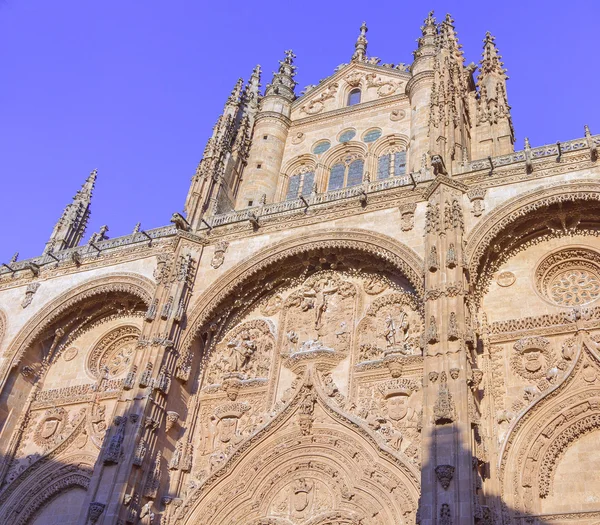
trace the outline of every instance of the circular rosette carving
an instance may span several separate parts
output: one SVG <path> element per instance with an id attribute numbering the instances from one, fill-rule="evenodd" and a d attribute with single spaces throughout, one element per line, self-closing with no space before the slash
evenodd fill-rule
<path id="1" fill-rule="evenodd" d="M 377 298 L 367 310 L 367 316 L 361 320 L 357 329 L 358 362 L 377 360 L 382 359 L 386 356 L 396 355 L 405 356 L 421 354 L 420 343 L 420 335 L 423 330 L 423 323 L 415 296 L 409 293 L 396 292 Z"/>
<path id="2" fill-rule="evenodd" d="M 214 384 L 221 383 L 225 380 L 234 378 L 241 380 L 268 378 L 272 359 L 272 355 L 275 344 L 273 333 L 274 329 L 271 322 L 260 319 L 256 319 L 239 324 L 227 333 L 217 344 L 211 356 L 208 369 L 208 384 Z"/>
<path id="3" fill-rule="evenodd" d="M 548 369 L 555 365 L 555 358 L 549 347 L 551 342 L 544 337 L 527 337 L 517 341 L 514 346 L 514 353 L 511 358 L 511 366 L 514 372 L 523 378 L 529 380 L 538 379 L 544 377 Z"/>
<path id="4" fill-rule="evenodd" d="M 114 378 L 123 375 L 129 368 L 133 360 L 136 346 L 140 335 L 140 329 L 134 326 L 123 326 L 113 330 L 107 334 L 95 345 L 88 358 L 87 367 L 89 372 L 95 377 L 99 377 L 103 373 L 108 373 L 109 378 Z"/>
<path id="5" fill-rule="evenodd" d="M 573 307 L 588 304 L 596 300 L 600 295 L 600 254 L 592 250 L 583 248 L 569 248 L 552 253 L 541 261 L 535 271 L 535 282 L 538 291 L 545 299 L 556 305 Z"/>
<path id="6" fill-rule="evenodd" d="M 352 327 L 354 323 L 357 293 L 355 285 L 349 281 L 344 280 L 337 271 L 321 271 L 308 278 L 301 287 L 287 297 L 284 307 L 284 339 L 282 353 L 288 360 L 288 365 L 294 368 L 296 363 L 316 360 L 335 364 L 345 357 L 349 351 Z"/>

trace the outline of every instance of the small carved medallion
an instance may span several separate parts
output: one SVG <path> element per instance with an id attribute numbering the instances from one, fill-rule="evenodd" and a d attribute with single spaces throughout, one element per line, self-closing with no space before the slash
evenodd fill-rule
<path id="1" fill-rule="evenodd" d="M 78 353 L 78 349 L 75 347 L 69 347 L 63 354 L 63 359 L 68 362 L 72 360 L 76 357 Z"/>
<path id="2" fill-rule="evenodd" d="M 400 109 L 394 109 L 390 114 L 390 120 L 395 121 L 399 121 L 403 120 L 406 116 L 406 112 L 404 110 Z"/>
<path id="3" fill-rule="evenodd" d="M 507 271 L 503 271 L 498 274 L 496 278 L 497 284 L 502 287 L 508 287 L 515 283 L 516 278 L 513 272 Z"/>

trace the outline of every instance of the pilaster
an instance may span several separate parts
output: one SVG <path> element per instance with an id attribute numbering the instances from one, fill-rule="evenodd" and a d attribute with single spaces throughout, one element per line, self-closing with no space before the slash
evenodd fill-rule
<path id="1" fill-rule="evenodd" d="M 441 173 L 425 193 L 428 200 L 425 230 L 425 313 L 424 370 L 422 492 L 420 510 L 421 525 L 444 524 L 472 524 L 474 516 L 472 442 L 473 430 L 469 407 L 471 394 L 467 383 L 471 368 L 467 342 L 467 320 L 469 316 L 466 305 L 468 283 L 463 259 L 464 213 L 463 209 L 466 187 Z"/>
<path id="2" fill-rule="evenodd" d="M 189 301 L 197 267 L 204 247 L 180 240 L 174 252 L 159 255 L 154 276 L 157 283 L 156 291 L 145 317 L 145 322 L 137 345 L 135 357 L 124 382 L 123 389 L 88 489 L 86 503 L 81 510 L 79 524 L 88 524 L 90 509 L 103 507 L 102 512 L 94 523 L 98 525 L 118 523 L 138 523 L 140 519 L 158 515 L 169 498 L 161 502 L 160 497 L 168 493 L 168 484 L 165 479 L 169 461 L 177 448 L 168 434 L 174 423 L 174 412 L 168 411 L 169 394 L 176 389 L 180 363 L 176 349 Z"/>

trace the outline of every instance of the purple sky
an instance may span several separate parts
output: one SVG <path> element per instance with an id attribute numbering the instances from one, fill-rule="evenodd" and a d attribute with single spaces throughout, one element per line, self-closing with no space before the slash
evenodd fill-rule
<path id="1" fill-rule="evenodd" d="M 119 0 L 95 2 L 76 0 L 0 0 L 0 189 L 0 263 L 19 251 L 22 259 L 40 254 L 59 215 L 94 167 L 99 171 L 87 236 L 108 223 L 110 237 L 129 233 L 139 220 L 146 229 L 167 224 L 173 211 L 182 210 L 189 183 L 212 127 L 237 77 L 247 78 L 256 63 L 263 65 L 263 86 L 267 84 L 285 49 L 292 48 L 297 55 L 299 90 L 329 75 L 338 64 L 349 61 L 362 19 L 368 23 L 369 54 L 390 62 L 411 62 L 419 29 L 428 9 L 435 9 L 438 20 L 448 11 L 452 12 L 467 62 L 479 61 L 485 30 L 493 32 L 509 73 L 508 94 L 520 150 L 526 135 L 534 146 L 583 136 L 583 124 L 589 124 L 593 133 L 600 133 L 600 108 L 596 100 L 600 75 L 597 54 L 599 2 L 578 0 L 565 4 L 537 1 L 467 2 L 331 1 L 292 2 L 264 0 L 260 2 Z"/>

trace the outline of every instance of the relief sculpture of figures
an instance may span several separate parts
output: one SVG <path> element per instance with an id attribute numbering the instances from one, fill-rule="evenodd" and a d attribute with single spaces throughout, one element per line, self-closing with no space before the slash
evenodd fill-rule
<path id="1" fill-rule="evenodd" d="M 309 34 L 323 40 L 318 58 L 332 60 L 328 75 L 315 76 L 315 56 L 308 45 L 298 59 L 291 49 L 270 57 L 258 18 L 271 7 L 263 3 L 243 13 L 253 37 L 244 39 L 230 15 L 227 32 L 244 44 L 244 59 L 260 50 L 268 65 L 237 73 L 207 9 L 200 27 L 210 26 L 210 37 L 185 32 L 202 47 L 202 67 L 191 69 L 193 92 L 204 93 L 234 73 L 242 75 L 223 96 L 223 109 L 200 108 L 215 123 L 192 171 L 189 191 L 174 208 L 132 220 L 132 228 L 98 216 L 99 233 L 89 235 L 92 199 L 97 183 L 105 196 L 116 173 L 87 172 L 54 225 L 35 224 L 49 235 L 44 246 L 8 246 L 0 266 L 0 525 L 598 525 L 600 521 L 600 134 L 593 89 L 580 89 L 577 79 L 597 62 L 593 10 L 576 27 L 571 20 L 584 9 L 574 3 L 544 13 L 544 24 L 527 23 L 527 40 L 541 45 L 557 31 L 568 43 L 572 24 L 580 45 L 553 47 L 561 60 L 544 61 L 531 48 L 521 55 L 532 75 L 510 79 L 531 112 L 553 106 L 545 119 L 523 119 L 515 131 L 501 46 L 525 38 L 511 16 L 490 19 L 499 41 L 483 28 L 424 11 L 417 19 L 408 5 L 376 7 L 396 25 L 389 39 L 415 40 L 414 48 L 390 49 L 363 22 L 344 46 L 328 46 L 327 18 L 312 16 Z M 71 178 L 58 164 L 69 161 L 57 154 L 44 162 L 45 182 Z M 12 38 L 36 35 L 20 26 L 16 1 L 6 47 L 27 54 Z M 549 73 L 561 83 L 561 107 L 532 102 L 558 88 L 539 80 Z M 589 121 L 575 137 L 563 134 L 557 122 L 586 114 Z M 151 180 L 129 194 L 130 201 L 149 202 L 142 192 L 166 193 L 164 184 Z M 291 34 L 301 18 L 280 2 L 277 13 Z M 77 139 L 102 139 L 106 129 L 80 125 Z M 53 15 L 47 9 L 49 37 L 36 53 L 55 51 Z M 25 178 L 33 185 L 38 175 L 24 173 L 3 178 L 3 191 Z M 22 215 L 33 209 L 28 194 L 12 196 Z M 35 238 L 20 220 L 17 229 L 23 244 Z M 410 64 L 393 64 L 376 56 L 413 57 Z M 34 130 L 47 124 L 40 120 L 6 128 Z M 7 61 L 10 82 L 28 90 Z M 460 45 L 465 30 L 465 41 L 482 40 L 480 49 Z M 173 55 L 171 42 L 161 39 L 165 58 Z M 149 24 L 128 24 L 134 37 Z M 149 94 L 156 87 L 141 76 L 139 82 Z M 161 100 L 153 100 L 153 118 L 161 115 Z M 296 82 L 301 78 L 313 83 L 302 92 Z M 183 101 L 190 90 L 172 85 Z M 191 6 L 187 18 L 197 20 L 198 9 Z M 361 5 L 368 18 L 378 9 Z M 17 248 L 32 258 L 18 260 Z M 168 175 L 184 181 L 186 172 Z M 111 213 L 104 202 L 99 215 Z M 579 110 L 565 113 L 568 102 Z"/>

